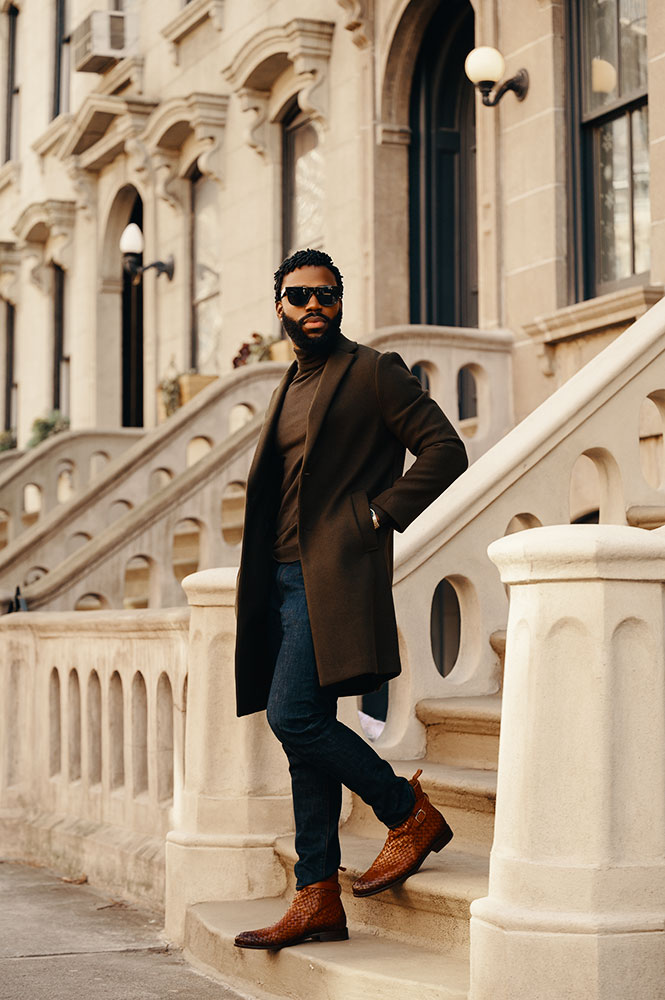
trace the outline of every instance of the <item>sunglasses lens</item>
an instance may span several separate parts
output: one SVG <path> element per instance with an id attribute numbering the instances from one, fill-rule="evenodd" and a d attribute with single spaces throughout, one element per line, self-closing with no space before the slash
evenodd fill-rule
<path id="1" fill-rule="evenodd" d="M 316 287 L 302 286 L 289 286 L 284 290 L 290 304 L 294 306 L 302 308 L 308 303 L 312 295 L 315 295 L 319 305 L 326 307 L 336 304 L 340 298 L 340 291 L 338 286 L 320 286 Z"/>

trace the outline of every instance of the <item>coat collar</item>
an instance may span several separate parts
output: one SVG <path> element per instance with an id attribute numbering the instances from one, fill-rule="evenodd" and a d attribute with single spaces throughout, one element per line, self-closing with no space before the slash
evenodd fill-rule
<path id="1" fill-rule="evenodd" d="M 309 412 L 304 456 L 303 463 L 311 451 L 322 424 L 323 420 L 337 388 L 343 376 L 355 359 L 358 343 L 348 340 L 341 333 L 336 346 L 326 362 L 316 394 Z M 293 362 L 286 372 L 274 392 L 267 410 L 252 465 L 252 469 L 257 469 L 262 462 L 273 438 L 276 425 L 285 395 L 291 382 L 297 373 L 297 362 Z"/>

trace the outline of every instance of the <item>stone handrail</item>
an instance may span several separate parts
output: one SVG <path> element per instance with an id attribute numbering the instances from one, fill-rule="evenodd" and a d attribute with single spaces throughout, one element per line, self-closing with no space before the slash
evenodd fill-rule
<path id="1" fill-rule="evenodd" d="M 188 447 L 199 441 L 208 447 L 228 439 L 231 416 L 237 407 L 246 407 L 248 414 L 262 413 L 276 384 L 287 366 L 281 362 L 266 362 L 243 368 L 210 384 L 163 424 L 148 433 L 109 464 L 89 489 L 47 513 L 0 553 L 0 586 L 7 593 L 18 584 L 24 587 L 62 563 L 67 557 L 99 534 L 100 529 L 136 508 L 162 488 L 163 480 L 175 478 L 188 467 Z"/>
<path id="2" fill-rule="evenodd" d="M 263 419 L 259 415 L 230 437 L 215 446 L 208 454 L 165 486 L 155 495 L 101 531 L 85 546 L 22 592 L 30 609 L 72 610 L 82 598 L 92 595 L 105 607 L 123 608 L 127 565 L 133 558 L 142 557 L 147 561 L 149 607 L 175 607 L 185 602 L 185 595 L 173 569 L 172 545 L 178 525 L 184 521 L 194 522 L 199 532 L 199 568 L 236 565 L 239 557 L 239 538 L 230 544 L 222 535 L 222 499 L 228 484 L 244 484 Z"/>
<path id="3" fill-rule="evenodd" d="M 156 612 L 20 613 L 0 618 L 0 660 L 6 667 L 0 674 L 0 700 L 5 714 L 0 733 L 0 849 L 1 855 L 52 864 L 134 898 L 162 907 L 164 896 L 164 840 L 173 823 L 173 805 L 182 788 L 186 713 L 188 608 Z"/>
<path id="4" fill-rule="evenodd" d="M 417 365 L 426 373 L 431 395 L 440 405 L 464 441 L 471 463 L 503 437 L 514 425 L 512 385 L 512 355 L 514 336 L 510 331 L 500 329 L 488 331 L 469 328 L 445 327 L 431 325 L 409 325 L 381 328 L 372 334 L 367 343 L 380 352 L 393 351 L 399 353 L 410 369 Z M 460 419 L 458 375 L 464 368 L 475 383 L 477 407 L 476 417 Z"/>
<path id="5" fill-rule="evenodd" d="M 424 752 L 424 726 L 415 718 L 414 706 L 423 699 L 496 693 L 501 684 L 500 649 L 506 625 L 507 596 L 486 555 L 488 544 L 508 532 L 534 526 L 569 522 L 571 478 L 577 459 L 584 454 L 596 468 L 598 477 L 597 502 L 601 523 L 652 525 L 665 521 L 665 478 L 661 454 L 660 487 L 651 486 L 643 476 L 640 455 L 639 415 L 642 402 L 650 397 L 665 418 L 665 301 L 663 299 L 478 460 L 396 542 L 395 581 L 394 590 L 405 670 L 392 686 L 390 716 L 378 745 L 386 755 L 419 756 Z M 432 601 L 438 584 L 447 578 L 459 600 L 461 627 L 459 652 L 453 670 L 443 678 L 436 669 L 430 638 Z"/>
<path id="6" fill-rule="evenodd" d="M 36 514 L 41 517 L 60 503 L 59 494 L 63 485 L 67 495 L 79 494 L 98 478 L 104 465 L 116 458 L 144 435 L 141 429 L 125 428 L 117 430 L 88 430 L 66 431 L 52 436 L 26 452 L 17 452 L 17 459 L 6 466 L 0 465 L 0 509 L 7 524 L 6 537 L 9 544 L 25 530 L 24 519 L 26 512 L 26 489 L 32 489 L 39 501 Z M 28 523 L 33 523 L 28 509 Z"/>

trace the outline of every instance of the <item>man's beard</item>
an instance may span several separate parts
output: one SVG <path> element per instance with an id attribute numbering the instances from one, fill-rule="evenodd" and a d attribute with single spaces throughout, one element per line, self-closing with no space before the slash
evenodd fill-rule
<path id="1" fill-rule="evenodd" d="M 339 335 L 342 317 L 342 308 L 333 319 L 328 317 L 321 313 L 310 313 L 299 321 L 292 320 L 283 312 L 282 317 L 282 323 L 284 330 L 296 347 L 305 353 L 316 356 L 324 356 L 330 353 Z M 301 324 L 315 315 L 327 320 L 327 325 L 320 334 L 314 337 L 308 336 Z"/>

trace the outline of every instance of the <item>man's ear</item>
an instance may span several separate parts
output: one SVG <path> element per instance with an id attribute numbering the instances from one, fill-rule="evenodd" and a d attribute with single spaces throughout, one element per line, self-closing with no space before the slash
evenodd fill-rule
<path id="1" fill-rule="evenodd" d="M 281 322 L 283 315 L 283 305 L 280 299 L 275 305 L 276 313 Z"/>

